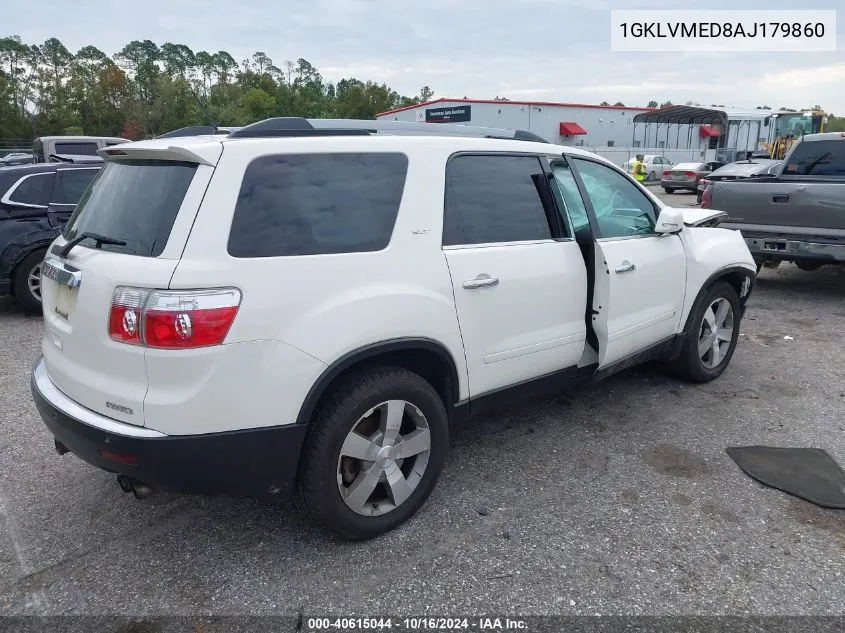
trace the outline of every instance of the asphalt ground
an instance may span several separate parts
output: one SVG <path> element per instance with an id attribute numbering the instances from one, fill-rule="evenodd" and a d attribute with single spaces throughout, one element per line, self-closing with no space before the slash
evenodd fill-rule
<path id="1" fill-rule="evenodd" d="M 788 265 L 761 271 L 732 364 L 719 380 L 699 387 L 678 383 L 649 367 L 635 368 L 580 391 L 522 405 L 453 431 L 450 456 L 433 495 L 413 520 L 375 542 L 347 543 L 318 532 L 289 504 L 159 494 L 142 501 L 121 492 L 113 477 L 69 455 L 59 457 L 31 401 L 28 381 L 42 329 L 41 318 L 25 316 L 10 298 L 0 300 L 0 614 L 119 614 L 123 615 L 210 614 L 400 615 L 517 614 L 715 614 L 845 614 L 845 511 L 826 510 L 756 483 L 742 473 L 724 452 L 730 445 L 810 446 L 824 448 L 845 466 L 845 364 L 842 359 L 845 325 L 845 271 L 825 268 L 811 273 Z M 672 196 L 694 202 L 693 195 Z"/>

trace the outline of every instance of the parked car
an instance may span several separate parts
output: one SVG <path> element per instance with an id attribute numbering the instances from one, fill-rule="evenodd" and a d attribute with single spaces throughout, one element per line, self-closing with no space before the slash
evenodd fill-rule
<path id="1" fill-rule="evenodd" d="M 781 165 L 782 161 L 767 159 L 750 159 L 727 164 L 711 172 L 707 177 L 700 180 L 698 186 L 698 203 L 702 202 L 703 194 L 706 188 L 711 182 L 731 180 L 741 180 L 749 178 L 755 178 L 772 175 L 777 169 Z"/>
<path id="2" fill-rule="evenodd" d="M 35 157 L 35 162 L 49 162 L 51 155 L 83 155 L 96 156 L 98 151 L 103 148 L 128 142 L 127 138 L 116 137 L 80 136 L 45 136 L 34 139 L 32 152 Z"/>
<path id="3" fill-rule="evenodd" d="M 671 160 L 663 156 L 657 155 L 644 155 L 644 164 L 646 171 L 646 176 L 645 180 L 648 182 L 656 181 L 663 172 L 672 168 L 673 164 Z M 633 163 L 636 158 L 632 156 L 623 166 L 626 172 L 630 173 Z"/>
<path id="4" fill-rule="evenodd" d="M 693 192 L 697 192 L 699 181 L 713 171 L 724 165 L 724 163 L 716 162 L 690 162 L 676 164 L 670 169 L 663 172 L 661 180 L 661 185 L 666 193 L 672 193 L 678 190 L 688 190 Z"/>
<path id="5" fill-rule="evenodd" d="M 0 156 L 0 167 L 27 164 L 35 162 L 35 157 L 31 154 L 23 152 L 11 152 L 3 156 Z"/>
<path id="6" fill-rule="evenodd" d="M 43 265 L 44 337 L 32 378 L 32 396 L 61 453 L 68 452 L 117 475 L 122 489 L 144 498 L 157 489 L 286 498 L 295 490 L 310 518 L 348 539 L 366 539 L 386 532 L 410 518 L 431 494 L 447 456 L 450 425 L 533 394 L 592 381 L 639 362 L 660 359 L 674 375 L 697 383 L 716 379 L 730 363 L 756 275 L 753 260 L 739 232 L 711 228 L 722 215 L 697 208 L 672 209 L 610 162 L 583 150 L 538 141 L 534 134 L 461 125 L 282 118 L 255 123 L 229 135 L 158 138 L 105 149 L 106 164 L 53 244 Z"/>
<path id="7" fill-rule="evenodd" d="M 101 167 L 96 164 L 44 163 L 0 168 L 0 295 L 12 294 L 27 312 L 41 312 L 41 264 L 48 246 L 59 234 L 83 192 Z"/>
<path id="8" fill-rule="evenodd" d="M 758 269 L 764 265 L 775 266 L 786 260 L 805 270 L 814 270 L 826 264 L 844 264 L 845 253 L 845 134 L 837 132 L 806 135 L 795 143 L 773 175 L 735 182 L 717 181 L 710 184 L 704 193 L 701 207 L 721 210 L 728 214 L 724 227 L 740 230 L 757 263 Z"/>

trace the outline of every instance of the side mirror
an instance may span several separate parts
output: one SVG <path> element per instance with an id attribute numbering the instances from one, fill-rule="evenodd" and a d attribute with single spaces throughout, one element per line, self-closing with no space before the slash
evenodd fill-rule
<path id="1" fill-rule="evenodd" d="M 659 234 L 670 234 L 679 233 L 683 228 L 684 224 L 682 211 L 667 207 L 662 210 L 659 214 L 655 228 L 655 232 Z"/>

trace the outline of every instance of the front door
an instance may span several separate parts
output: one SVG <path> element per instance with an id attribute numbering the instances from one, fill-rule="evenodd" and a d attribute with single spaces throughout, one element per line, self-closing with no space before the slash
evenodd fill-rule
<path id="1" fill-rule="evenodd" d="M 658 210 L 650 198 L 626 175 L 607 165 L 587 158 L 573 157 L 571 163 L 579 176 L 582 190 L 596 219 L 595 288 L 593 306 L 593 326 L 600 342 L 599 363 L 602 367 L 641 351 L 676 334 L 679 330 L 686 283 L 686 254 L 679 235 L 659 235 L 654 232 Z"/>
<path id="2" fill-rule="evenodd" d="M 497 154 L 461 154 L 448 161 L 444 221 L 444 253 L 451 275 L 457 312 L 466 355 L 470 395 L 475 397 L 576 366 L 583 355 L 586 337 L 587 272 L 579 247 L 572 237 L 571 230 L 558 221 L 541 162 L 537 156 Z"/>

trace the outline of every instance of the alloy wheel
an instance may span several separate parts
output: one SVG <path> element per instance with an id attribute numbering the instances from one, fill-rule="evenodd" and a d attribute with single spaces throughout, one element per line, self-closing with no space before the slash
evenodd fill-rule
<path id="1" fill-rule="evenodd" d="M 344 503 L 355 513 L 365 516 L 382 516 L 402 505 L 419 485 L 426 471 L 431 450 L 431 437 L 428 423 L 424 415 L 415 405 L 403 400 L 388 400 L 370 409 L 355 423 L 343 442 L 337 464 L 337 485 Z"/>
<path id="2" fill-rule="evenodd" d="M 723 361 L 730 348 L 733 337 L 734 321 L 734 314 L 730 302 L 725 298 L 720 298 L 715 299 L 705 311 L 701 326 L 698 343 L 698 352 L 703 365 L 709 369 L 714 369 Z"/>

